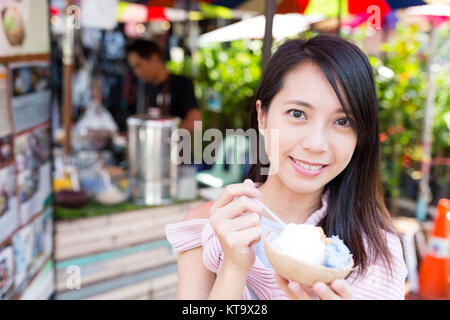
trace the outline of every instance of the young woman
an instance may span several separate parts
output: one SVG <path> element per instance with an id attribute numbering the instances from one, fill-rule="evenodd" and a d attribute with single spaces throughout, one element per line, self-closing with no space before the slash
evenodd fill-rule
<path id="1" fill-rule="evenodd" d="M 406 273 L 401 244 L 392 227 L 389 214 L 384 203 L 380 172 L 378 110 L 375 85 L 371 65 L 359 48 L 350 42 L 333 36 L 320 35 L 306 41 L 290 40 L 280 46 L 270 60 L 261 80 L 251 114 L 252 127 L 264 137 L 265 148 L 270 164 L 265 166 L 260 161 L 251 168 L 249 176 L 244 182 L 227 186 L 216 201 L 206 203 L 188 212 L 183 222 L 167 225 L 166 235 L 178 256 L 178 299 L 403 299 Z M 327 235 L 338 235 L 352 252 L 356 266 L 346 279 L 337 280 L 329 285 L 319 282 L 308 288 L 280 277 L 273 269 L 265 256 L 263 241 L 265 233 L 280 226 L 251 198 L 258 198 L 287 223 L 303 223 L 321 226 Z M 272 152 L 273 142 L 278 144 L 278 152 Z M 272 136 L 271 132 L 278 132 L 277 142 Z M 270 174 L 261 174 L 266 167 Z"/>

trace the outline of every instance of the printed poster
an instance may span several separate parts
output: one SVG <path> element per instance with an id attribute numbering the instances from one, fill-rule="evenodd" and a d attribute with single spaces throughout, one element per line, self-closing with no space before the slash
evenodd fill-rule
<path id="1" fill-rule="evenodd" d="M 14 254 L 12 246 L 6 246 L 2 248 L 0 246 L 0 299 L 11 299 L 14 293 Z"/>
<path id="2" fill-rule="evenodd" d="M 22 292 L 28 281 L 32 279 L 35 274 L 39 271 L 50 258 L 53 244 L 53 226 L 52 217 L 53 213 L 51 208 L 48 208 L 43 214 L 39 216 L 30 223 L 19 230 L 13 237 L 13 245 L 15 260 L 15 267 L 14 284 L 16 288 L 15 292 Z"/>
<path id="3" fill-rule="evenodd" d="M 1 169 L 0 170 L 0 243 L 9 237 L 15 229 L 19 226 L 18 215 L 18 202 L 16 197 L 15 188 L 15 177 L 14 168 L 12 164 Z"/>
<path id="4" fill-rule="evenodd" d="M 12 145 L 12 130 L 10 122 L 10 114 L 8 105 L 7 82 L 7 71 L 4 65 L 0 64 L 0 129 L 0 169 L 12 161 L 13 152 Z"/>
<path id="5" fill-rule="evenodd" d="M 32 130 L 15 137 L 15 158 L 17 173 L 17 187 L 20 206 L 20 218 L 21 224 L 26 224 L 30 218 L 44 209 L 52 192 L 51 175 L 50 150 L 50 129 L 48 125 L 44 127 Z"/>
<path id="6" fill-rule="evenodd" d="M 50 102 L 51 98 L 50 83 L 50 66 L 48 62 L 38 61 L 32 62 L 23 62 L 10 64 L 11 102 L 11 108 L 14 133 L 18 133 L 50 120 Z"/>
<path id="7" fill-rule="evenodd" d="M 50 53 L 49 17 L 48 0 L 0 0 L 0 57 L 4 57 L 17 55 Z"/>

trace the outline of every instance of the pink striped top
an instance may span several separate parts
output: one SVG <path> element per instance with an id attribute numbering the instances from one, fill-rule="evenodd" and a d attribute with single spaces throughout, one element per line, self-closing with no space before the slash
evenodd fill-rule
<path id="1" fill-rule="evenodd" d="M 386 232 L 387 243 L 393 258 L 393 277 L 391 277 L 387 268 L 380 259 L 371 265 L 363 276 L 356 278 L 358 267 L 346 278 L 353 289 L 353 299 L 359 300 L 372 299 L 393 299 L 397 300 L 404 299 L 404 288 L 407 271 L 404 261 L 401 242 L 397 236 Z M 223 260 L 223 252 L 218 239 L 210 224 L 208 219 L 193 219 L 171 224 L 167 224 L 165 230 L 167 239 L 173 247 L 173 251 L 177 253 L 201 246 L 203 250 L 202 260 L 207 269 L 217 274 Z M 248 275 L 247 281 L 243 295 L 243 299 L 247 300 L 251 299 L 249 288 L 262 300 L 267 299 L 289 299 L 285 293 L 277 285 L 272 268 L 267 268 L 259 258 L 255 255 L 255 262 Z M 317 225 L 326 214 L 327 202 L 329 194 L 327 190 L 321 197 L 322 207 L 311 214 L 305 224 Z"/>

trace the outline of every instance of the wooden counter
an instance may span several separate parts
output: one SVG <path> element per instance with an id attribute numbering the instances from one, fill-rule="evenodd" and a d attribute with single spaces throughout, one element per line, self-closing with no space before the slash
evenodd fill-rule
<path id="1" fill-rule="evenodd" d="M 176 299 L 177 276 L 176 255 L 172 252 L 171 247 L 165 237 L 164 229 L 166 224 L 182 221 L 187 211 L 205 201 L 198 199 L 194 201 L 171 205 L 154 207 L 94 217 L 71 220 L 55 220 L 55 232 L 56 290 L 55 299 Z M 77 282 L 72 281 L 79 270 L 81 285 L 80 289 L 69 289 Z"/>

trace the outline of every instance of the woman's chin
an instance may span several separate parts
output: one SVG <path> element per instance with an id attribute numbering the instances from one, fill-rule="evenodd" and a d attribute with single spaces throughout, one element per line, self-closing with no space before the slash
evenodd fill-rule
<path id="1" fill-rule="evenodd" d="M 314 181 L 314 182 L 306 180 L 296 177 L 295 179 L 291 176 L 288 177 L 284 179 L 282 179 L 287 187 L 295 193 L 302 194 L 313 194 L 322 191 L 326 184 L 321 181 Z"/>

